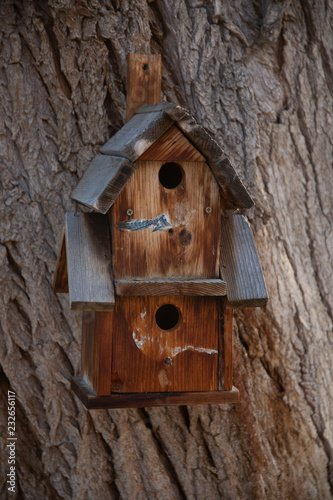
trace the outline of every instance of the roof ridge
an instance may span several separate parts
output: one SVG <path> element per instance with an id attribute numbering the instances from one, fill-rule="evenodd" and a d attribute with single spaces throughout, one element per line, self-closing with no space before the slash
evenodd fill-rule
<path id="1" fill-rule="evenodd" d="M 175 124 L 188 139 L 205 158 L 219 186 L 228 205 L 237 208 L 250 208 L 254 203 L 225 152 L 206 130 L 203 126 L 201 126 L 189 112 L 180 106 L 166 101 L 151 105 L 145 104 L 137 112 L 100 150 L 101 155 L 97 155 L 84 174 L 72 194 L 73 199 L 99 212 L 106 213 L 113 203 L 137 167 L 134 162 L 174 124 Z M 96 160 L 102 156 L 109 157 L 109 161 L 105 160 Z"/>

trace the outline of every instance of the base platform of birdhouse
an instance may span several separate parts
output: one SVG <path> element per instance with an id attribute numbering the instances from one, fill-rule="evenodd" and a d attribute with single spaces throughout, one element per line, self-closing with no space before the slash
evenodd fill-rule
<path id="1" fill-rule="evenodd" d="M 133 393 L 113 394 L 105 396 L 97 396 L 96 394 L 82 377 L 73 377 L 71 385 L 72 389 L 87 409 L 102 409 L 125 408 L 134 408 L 160 406 L 175 405 L 184 405 L 217 404 L 236 403 L 239 399 L 239 393 L 238 389 L 234 387 L 228 391 L 223 390 L 219 391 L 195 392 L 181 392 L 159 393 Z"/>

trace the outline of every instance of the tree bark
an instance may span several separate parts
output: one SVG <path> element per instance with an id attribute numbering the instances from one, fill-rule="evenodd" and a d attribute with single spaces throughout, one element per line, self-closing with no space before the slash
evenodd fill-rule
<path id="1" fill-rule="evenodd" d="M 260 1 L 182 0 L 91 0 L 3 0 L 1 4 L 0 131 L 1 197 L 0 205 L 1 263 L 0 363 L 2 460 L 0 486 L 1 498 L 7 498 L 7 389 L 16 392 L 17 462 L 17 492 L 9 498 L 36 499 L 249 499 L 329 499 L 333 497 L 333 365 L 332 361 L 333 255 L 332 204 L 333 94 L 333 8 L 331 0 Z M 70 377 L 80 371 L 80 314 L 68 310 L 68 296 L 56 296 L 52 290 L 52 280 L 66 212 L 75 209 L 69 195 L 99 148 L 126 122 L 126 56 L 129 51 L 162 54 L 162 94 L 170 101 L 185 106 L 220 143 L 233 160 L 256 205 L 246 213 L 252 225 L 270 297 L 267 307 L 236 313 L 234 382 L 241 392 L 240 404 L 122 410 L 86 410 L 70 389 Z"/>

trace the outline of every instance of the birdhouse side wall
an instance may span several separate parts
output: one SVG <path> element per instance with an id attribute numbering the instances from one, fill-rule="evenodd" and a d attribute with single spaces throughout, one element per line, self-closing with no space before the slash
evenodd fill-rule
<path id="1" fill-rule="evenodd" d="M 84 311 L 82 318 L 82 338 L 81 361 L 81 374 L 83 378 L 97 394 L 110 394 L 111 374 L 112 348 L 112 329 L 109 328 L 112 322 L 113 312 Z"/>

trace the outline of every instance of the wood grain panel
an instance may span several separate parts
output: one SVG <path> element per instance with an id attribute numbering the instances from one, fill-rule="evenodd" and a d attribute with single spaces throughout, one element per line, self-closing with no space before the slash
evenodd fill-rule
<path id="1" fill-rule="evenodd" d="M 224 390 L 231 390 L 233 386 L 232 384 L 233 382 L 233 310 L 230 308 L 224 307 L 223 312 L 223 348 L 224 370 Z"/>
<path id="2" fill-rule="evenodd" d="M 103 409 L 126 408 L 155 407 L 159 406 L 180 405 L 192 405 L 225 404 L 238 402 L 239 398 L 239 391 L 234 387 L 229 391 L 193 392 L 154 393 L 142 394 L 113 394 L 106 396 L 98 396 L 81 377 L 73 377 L 71 385 L 72 389 L 87 409 Z"/>
<path id="3" fill-rule="evenodd" d="M 67 269 L 66 248 L 65 233 L 63 233 L 60 247 L 57 260 L 55 272 L 54 277 L 53 288 L 54 292 L 59 293 L 68 293 L 68 276 Z"/>
<path id="4" fill-rule="evenodd" d="M 110 394 L 111 390 L 112 351 L 113 334 L 114 336 L 118 333 L 112 328 L 114 325 L 113 316 L 113 312 L 95 312 L 95 326 L 96 344 L 98 347 L 98 364 L 95 366 L 98 371 L 98 383 L 96 391 L 98 395 L 106 394 Z"/>
<path id="5" fill-rule="evenodd" d="M 159 181 L 159 171 L 164 162 L 138 162 L 138 167 L 113 206 L 111 223 L 113 234 L 114 273 L 116 279 L 144 277 L 193 278 L 219 278 L 218 262 L 220 239 L 220 199 L 218 186 L 206 163 L 196 162 L 180 162 L 183 172 L 183 182 L 175 189 L 165 189 Z M 128 232 L 120 230 L 115 226 L 120 222 L 132 219 L 151 219 L 161 214 L 166 214 L 172 226 L 168 231 L 157 231 L 153 232 L 151 228 Z M 133 215 L 127 216 L 127 209 L 133 210 Z M 205 211 L 207 207 L 211 208 L 210 214 Z"/>
<path id="6" fill-rule="evenodd" d="M 147 160 L 156 161 L 194 161 L 205 162 L 205 157 L 195 148 L 178 128 L 174 125 L 157 141 L 138 159 L 141 161 Z"/>
<path id="7" fill-rule="evenodd" d="M 95 311 L 82 311 L 82 328 L 81 351 L 81 375 L 94 390 L 98 390 L 98 354 L 97 337 L 95 334 Z"/>
<path id="8" fill-rule="evenodd" d="M 268 297 L 267 291 L 251 229 L 248 222 L 242 215 L 234 214 L 228 214 L 221 217 L 221 254 L 220 265 L 221 275 L 227 284 L 227 297 L 229 306 L 234 308 L 263 306 L 267 303 Z"/>
<path id="9" fill-rule="evenodd" d="M 114 305 L 115 299 L 112 272 L 111 247 L 109 226 L 107 216 L 93 213 L 82 213 L 77 216 L 72 213 L 66 213 L 66 241 L 70 308 L 76 310 L 112 310 Z"/>
<path id="10" fill-rule="evenodd" d="M 113 342 L 112 355 L 112 392 L 154 392 L 187 391 L 217 391 L 218 349 L 218 331 L 219 327 L 218 314 L 218 299 L 211 297 L 172 297 L 124 297 L 116 301 L 116 305 L 112 317 Z M 172 304 L 179 309 L 181 316 L 181 321 L 178 327 L 171 331 L 163 330 L 157 326 L 155 318 L 157 309 L 164 304 Z"/>
<path id="11" fill-rule="evenodd" d="M 115 280 L 115 286 L 116 294 L 122 296 L 159 296 L 176 295 L 199 296 L 222 296 L 226 294 L 226 284 L 223 280 L 215 279 L 181 280 L 165 280 L 161 279 L 155 279 L 146 280 L 142 279 L 134 280 Z"/>
<path id="12" fill-rule="evenodd" d="M 126 112 L 126 120 L 129 121 L 139 108 L 145 103 L 150 104 L 158 103 L 161 99 L 161 69 L 162 65 L 161 56 L 156 54 L 152 55 L 146 54 L 131 53 L 127 55 L 127 89 Z"/>
<path id="13" fill-rule="evenodd" d="M 111 374 L 112 352 L 112 336 L 114 332 L 112 328 L 113 324 L 111 312 L 88 312 L 84 311 L 82 321 L 82 341 L 81 364 L 81 372 L 83 377 L 91 387 L 98 395 L 105 394 L 109 394 L 111 390 Z"/>

